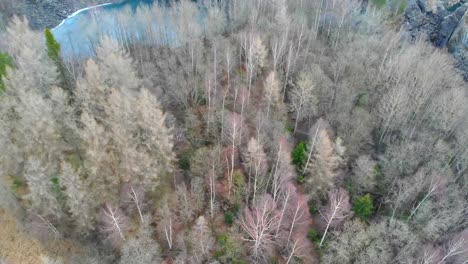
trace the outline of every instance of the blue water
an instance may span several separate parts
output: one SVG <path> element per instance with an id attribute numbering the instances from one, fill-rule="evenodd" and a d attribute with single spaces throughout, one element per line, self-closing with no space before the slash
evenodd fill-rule
<path id="1" fill-rule="evenodd" d="M 137 11 L 145 7 L 149 9 L 158 2 L 164 2 L 166 1 L 140 0 L 128 0 L 120 3 L 99 5 L 80 10 L 66 19 L 52 31 L 57 41 L 61 44 L 62 52 L 62 56 L 66 59 L 84 59 L 93 56 L 95 48 L 104 35 L 111 36 L 121 43 L 128 43 L 125 36 L 128 38 L 146 40 L 142 29 L 147 30 L 148 26 L 152 27 L 156 31 L 164 32 L 164 37 L 159 37 L 159 44 L 169 44 L 175 41 L 175 34 L 171 27 L 171 23 L 166 14 L 169 7 L 162 3 L 159 5 L 163 14 L 159 19 L 154 13 L 148 12 L 152 22 L 148 24 Z M 131 14 L 126 16 L 122 15 L 124 13 Z"/>

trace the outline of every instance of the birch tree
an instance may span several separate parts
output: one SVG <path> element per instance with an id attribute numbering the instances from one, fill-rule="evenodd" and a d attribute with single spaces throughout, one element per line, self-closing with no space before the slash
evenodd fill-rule
<path id="1" fill-rule="evenodd" d="M 123 193 L 124 198 L 123 198 L 126 203 L 130 205 L 130 208 L 135 208 L 138 213 L 141 223 L 141 224 L 145 224 L 145 220 L 143 214 L 145 213 L 143 212 L 145 195 L 144 189 L 142 186 L 135 184 L 130 183 L 125 185 L 124 185 L 122 193 Z"/>
<path id="2" fill-rule="evenodd" d="M 250 98 L 253 81 L 257 74 L 264 66 L 266 62 L 267 51 L 261 39 L 257 34 L 252 32 L 248 33 L 244 33 L 242 36 L 242 45 L 245 55 L 247 75 L 248 89 L 249 98 Z"/>
<path id="3" fill-rule="evenodd" d="M 278 217 L 276 207 L 272 197 L 267 194 L 265 194 L 257 200 L 257 202 L 253 205 L 251 209 L 246 208 L 243 216 L 241 219 L 241 227 L 247 235 L 247 237 L 243 239 L 248 242 L 250 248 L 253 256 L 256 259 L 260 259 L 267 260 L 271 255 L 273 250 L 275 237 L 275 230 L 278 224 Z"/>
<path id="4" fill-rule="evenodd" d="M 291 160 L 291 147 L 289 143 L 286 138 L 282 137 L 276 139 L 277 144 L 274 150 L 275 157 L 273 162 L 268 181 L 268 183 L 271 187 L 271 191 L 270 191 L 275 202 L 277 202 L 279 198 L 282 191 L 288 186 L 285 184 L 295 177 L 295 170 Z"/>
<path id="5" fill-rule="evenodd" d="M 324 211 L 320 211 L 320 214 L 324 220 L 326 224 L 325 230 L 318 247 L 321 247 L 325 239 L 329 229 L 338 225 L 344 221 L 348 215 L 351 209 L 351 206 L 349 202 L 349 195 L 345 190 L 340 188 L 341 189 L 336 189 L 329 191 L 328 195 L 329 203 Z"/>
<path id="6" fill-rule="evenodd" d="M 255 138 L 251 138 L 248 143 L 247 148 L 243 153 L 244 165 L 248 171 L 249 176 L 248 187 L 249 192 L 246 198 L 247 202 L 250 197 L 250 193 L 252 193 L 252 200 L 255 201 L 257 194 L 261 190 L 266 187 L 266 175 L 268 167 L 266 154 L 263 148 Z"/>
<path id="7" fill-rule="evenodd" d="M 467 230 L 463 230 L 462 232 L 454 236 L 450 241 L 446 243 L 445 247 L 445 251 L 443 256 L 442 259 L 436 264 L 441 264 L 450 259 L 455 260 L 453 259 L 459 260 L 459 263 L 466 263 L 466 260 L 468 256 L 468 232 Z"/>
<path id="8" fill-rule="evenodd" d="M 101 231 L 106 235 L 106 239 L 110 240 L 112 243 L 116 243 L 120 240 L 126 241 L 125 234 L 129 227 L 128 222 L 128 218 L 122 212 L 118 207 L 114 207 L 108 204 L 102 209 L 100 223 L 101 221 Z"/>
<path id="9" fill-rule="evenodd" d="M 235 113 L 231 113 L 226 121 L 225 125 L 225 142 L 229 145 L 230 149 L 230 159 L 229 164 L 230 171 L 228 181 L 228 192 L 229 192 L 228 196 L 230 197 L 232 186 L 232 180 L 234 172 L 234 168 L 235 154 L 237 147 L 241 144 L 242 140 L 242 132 L 244 129 L 244 120 L 239 114 Z"/>

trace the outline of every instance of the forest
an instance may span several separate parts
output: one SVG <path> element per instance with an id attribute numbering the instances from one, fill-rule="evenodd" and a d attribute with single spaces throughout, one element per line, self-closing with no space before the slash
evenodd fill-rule
<path id="1" fill-rule="evenodd" d="M 11 16 L 0 36 L 0 225 L 6 226 L 7 218 L 16 223 L 16 230 L 41 249 L 39 254 L 24 244 L 15 247 L 14 237 L 0 227 L 0 263 L 86 264 L 101 263 L 139 264 L 162 263 L 275 263 L 464 264 L 468 263 L 468 87 L 447 50 L 437 48 L 423 39 L 410 39 L 401 27 L 407 2 L 403 0 L 210 0 L 196 2 L 182 0 L 163 5 L 147 5 L 122 11 L 118 16 L 119 25 L 93 45 L 93 55 L 88 59 L 62 55 L 60 46 L 49 29 L 31 30 L 27 17 Z M 197 14 L 201 8 L 205 16 L 202 24 Z"/>

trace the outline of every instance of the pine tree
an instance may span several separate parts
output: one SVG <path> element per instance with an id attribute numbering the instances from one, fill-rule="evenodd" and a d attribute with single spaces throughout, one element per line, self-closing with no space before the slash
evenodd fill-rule
<path id="1" fill-rule="evenodd" d="M 58 64 L 61 59 L 60 54 L 61 48 L 60 44 L 56 41 L 52 33 L 49 28 L 47 28 L 44 30 L 46 41 L 46 45 L 48 53 L 49 58 L 55 63 Z"/>
<path id="2" fill-rule="evenodd" d="M 57 68 L 59 75 L 60 80 L 61 78 L 61 86 L 66 90 L 68 90 L 70 95 L 73 95 L 74 90 L 76 85 L 72 79 L 61 56 L 61 48 L 60 44 L 56 40 L 50 29 L 46 28 L 44 31 L 46 42 L 47 51 L 49 58 L 53 61 Z M 71 101 L 73 101 L 73 97 L 70 97 Z"/>

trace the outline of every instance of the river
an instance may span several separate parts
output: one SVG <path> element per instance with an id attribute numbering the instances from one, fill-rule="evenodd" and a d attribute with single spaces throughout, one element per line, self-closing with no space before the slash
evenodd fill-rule
<path id="1" fill-rule="evenodd" d="M 94 49 L 101 38 L 105 35 L 115 38 L 121 42 L 126 41 L 124 36 L 130 36 L 134 39 L 144 39 L 145 34 L 141 32 L 147 32 L 149 26 L 164 33 L 164 37 L 159 37 L 160 43 L 175 43 L 175 34 L 167 14 L 168 7 L 164 4 L 160 4 L 161 7 L 156 11 L 152 10 L 154 0 L 128 0 L 118 3 L 113 3 L 94 6 L 79 10 L 64 20 L 56 27 L 52 31 L 57 41 L 61 44 L 62 56 L 66 59 L 85 59 L 94 55 Z M 141 12 L 145 7 L 147 12 Z"/>

